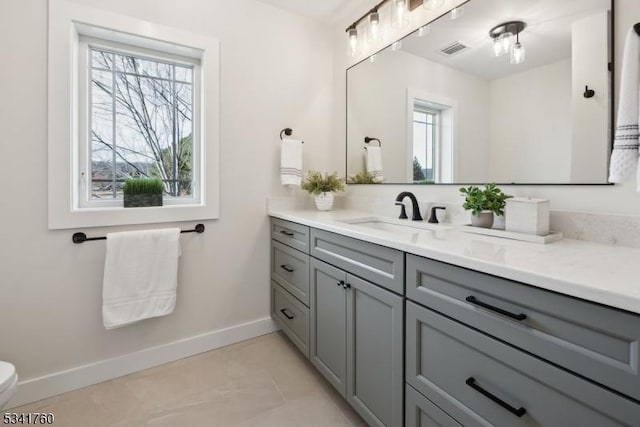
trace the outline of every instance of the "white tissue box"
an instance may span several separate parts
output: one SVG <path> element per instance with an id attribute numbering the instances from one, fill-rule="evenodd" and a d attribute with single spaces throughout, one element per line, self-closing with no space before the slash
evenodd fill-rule
<path id="1" fill-rule="evenodd" d="M 545 236 L 549 234 L 549 220 L 550 204 L 548 200 L 527 198 L 513 198 L 507 200 L 505 214 L 505 230 L 509 232 L 523 233 L 541 236 Z"/>

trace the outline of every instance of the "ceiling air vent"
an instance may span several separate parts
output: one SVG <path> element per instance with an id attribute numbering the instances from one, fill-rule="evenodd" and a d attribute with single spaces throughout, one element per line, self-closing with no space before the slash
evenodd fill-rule
<path id="1" fill-rule="evenodd" d="M 469 47 L 462 42 L 460 41 L 456 41 L 452 43 L 443 48 L 438 52 L 441 54 L 450 57 L 456 55 L 469 48 Z"/>

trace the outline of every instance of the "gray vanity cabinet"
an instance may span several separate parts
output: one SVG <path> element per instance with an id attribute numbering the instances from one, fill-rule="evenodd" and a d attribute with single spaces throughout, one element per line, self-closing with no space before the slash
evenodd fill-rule
<path id="1" fill-rule="evenodd" d="M 319 260 L 311 258 L 311 361 L 327 379 L 371 426 L 402 426 L 403 410 L 402 388 L 403 384 L 403 301 L 401 297 Z"/>
<path id="2" fill-rule="evenodd" d="M 341 395 L 346 396 L 346 319 L 347 297 L 346 289 L 342 286 L 346 281 L 346 272 L 312 258 L 311 262 L 310 293 L 311 326 L 310 359 L 312 363 L 335 388 L 339 391 Z"/>

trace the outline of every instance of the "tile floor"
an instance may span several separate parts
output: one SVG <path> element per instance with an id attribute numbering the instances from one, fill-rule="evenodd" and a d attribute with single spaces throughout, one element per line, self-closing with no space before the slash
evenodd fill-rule
<path id="1" fill-rule="evenodd" d="M 312 426 L 367 426 L 364 422 L 319 374 L 282 333 L 273 333 L 213 351 L 184 359 L 10 410 L 10 412 L 51 412 L 55 414 L 55 427 L 125 427 L 254 426 L 295 427 Z"/>

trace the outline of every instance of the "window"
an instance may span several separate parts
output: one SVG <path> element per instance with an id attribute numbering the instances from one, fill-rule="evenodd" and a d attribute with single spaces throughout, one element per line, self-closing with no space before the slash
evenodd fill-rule
<path id="1" fill-rule="evenodd" d="M 429 109 L 416 104 L 413 113 L 413 183 L 435 183 L 438 176 L 436 172 L 438 154 L 437 152 L 438 142 L 439 111 Z"/>
<path id="2" fill-rule="evenodd" d="M 219 217 L 219 43 L 214 38 L 92 8 L 76 3 L 56 1 L 49 6 L 48 111 L 49 228 L 53 229 L 215 219 Z M 122 189 L 126 178 L 134 176 L 158 177 L 164 182 L 164 207 L 123 208 Z"/>
<path id="3" fill-rule="evenodd" d="M 130 177 L 149 177 L 162 179 L 165 189 L 164 204 L 193 203 L 198 200 L 198 161 L 198 142 L 196 133 L 198 113 L 194 99 L 194 77 L 198 72 L 199 61 L 184 59 L 180 61 L 171 56 L 153 51 L 153 56 L 141 54 L 137 51 L 119 49 L 112 44 L 99 41 L 82 39 L 81 52 L 87 59 L 87 104 L 80 107 L 87 110 L 85 144 L 81 135 L 81 159 L 87 159 L 86 165 L 81 165 L 81 186 L 81 206 L 120 206 L 124 182 Z M 82 74 L 85 64 L 79 60 Z"/>

